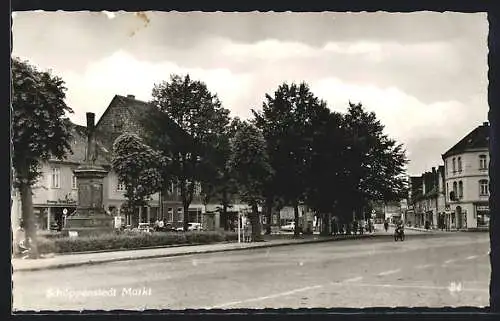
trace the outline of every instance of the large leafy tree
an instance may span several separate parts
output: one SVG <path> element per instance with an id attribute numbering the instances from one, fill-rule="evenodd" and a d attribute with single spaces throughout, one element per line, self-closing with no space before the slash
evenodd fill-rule
<path id="1" fill-rule="evenodd" d="M 323 227 L 329 227 L 328 213 L 335 213 L 338 217 L 343 213 L 339 208 L 339 196 L 338 192 L 344 188 L 342 178 L 342 174 L 346 165 L 343 151 L 344 153 L 346 138 L 346 134 L 342 127 L 342 115 L 338 113 L 323 110 L 321 117 L 319 117 L 313 132 L 313 138 L 311 151 L 312 153 L 308 171 L 307 193 L 307 203 L 318 215 L 323 221 Z M 328 233 L 328 229 L 323 231 Z"/>
<path id="2" fill-rule="evenodd" d="M 32 186 L 41 174 L 40 169 L 41 162 L 48 160 L 52 157 L 63 159 L 71 149 L 70 145 L 71 133 L 71 124 L 65 114 L 73 112 L 65 103 L 65 91 L 64 82 L 60 77 L 52 75 L 50 71 L 40 71 L 26 61 L 14 58 L 12 64 L 12 141 L 13 147 L 12 160 L 15 173 L 15 186 L 20 190 L 22 206 L 22 216 L 26 231 L 27 241 L 31 247 L 30 257 L 39 258 L 36 239 L 35 221 L 33 212 L 32 193 Z"/>
<path id="3" fill-rule="evenodd" d="M 207 166 L 206 176 L 202 184 L 202 188 L 204 201 L 207 205 L 211 201 L 215 201 L 220 205 L 219 207 L 222 217 L 227 218 L 227 212 L 238 193 L 238 186 L 235 178 L 231 170 L 229 163 L 231 155 L 231 141 L 235 136 L 242 122 L 237 116 L 231 122 L 224 130 L 218 138 L 216 144 L 207 147 L 210 153 L 208 159 L 211 166 Z M 224 227 L 229 228 L 227 220 Z"/>
<path id="4" fill-rule="evenodd" d="M 240 197 L 245 202 L 251 207 L 252 238 L 257 241 L 261 239 L 260 222 L 260 215 L 258 209 L 259 204 L 262 204 L 264 197 L 264 190 L 266 181 L 273 172 L 266 149 L 266 142 L 260 131 L 254 126 L 247 122 L 240 123 L 240 125 L 231 143 L 232 151 L 229 165 L 234 176 L 238 182 Z"/>
<path id="5" fill-rule="evenodd" d="M 184 210 L 184 230 L 187 230 L 189 221 L 188 210 L 194 196 L 195 184 L 207 179 L 206 174 L 211 172 L 210 151 L 210 146 L 214 146 L 224 134 L 225 129 L 229 122 L 229 110 L 223 108 L 217 96 L 209 91 L 205 83 L 191 79 L 189 75 L 182 77 L 178 75 L 171 75 L 169 82 L 165 81 L 155 85 L 152 94 L 152 104 L 156 107 L 177 125 L 187 136 L 166 146 L 159 141 L 155 148 L 163 151 L 167 151 L 172 160 L 170 168 L 180 191 Z M 163 138 L 162 132 L 168 129 L 157 126 L 151 126 Z"/>
<path id="6" fill-rule="evenodd" d="M 274 94 L 274 97 L 267 95 L 261 112 L 254 112 L 256 126 L 261 129 L 267 144 L 267 148 L 272 166 L 276 172 L 274 177 L 275 181 L 274 186 L 277 190 L 278 196 L 282 197 L 287 204 L 291 204 L 294 208 L 295 220 L 295 226 L 299 226 L 299 204 L 305 200 L 307 179 L 311 161 L 313 133 L 317 122 L 327 110 L 326 103 L 314 96 L 306 83 L 294 84 L 289 85 L 285 83 L 280 86 Z M 300 232 L 297 227 L 295 233 L 296 237 Z"/>
<path id="7" fill-rule="evenodd" d="M 369 205 L 370 201 L 389 201 L 400 200 L 406 195 L 407 185 L 405 172 L 407 162 L 406 153 L 402 144 L 398 144 L 395 140 L 388 137 L 384 132 L 384 126 L 376 117 L 375 113 L 365 111 L 362 105 L 350 103 L 349 109 L 344 116 L 343 126 L 346 132 L 348 139 L 346 146 L 345 155 L 346 166 L 343 177 L 344 183 L 343 193 L 345 193 L 343 207 L 360 215 Z"/>
<path id="8" fill-rule="evenodd" d="M 167 167 L 167 159 L 144 143 L 141 138 L 134 134 L 126 133 L 119 136 L 115 141 L 113 145 L 113 151 L 112 168 L 117 174 L 119 179 L 125 186 L 125 197 L 127 198 L 126 209 L 131 215 L 138 206 L 144 206 L 151 195 L 159 191 L 162 186 L 162 168 Z"/>

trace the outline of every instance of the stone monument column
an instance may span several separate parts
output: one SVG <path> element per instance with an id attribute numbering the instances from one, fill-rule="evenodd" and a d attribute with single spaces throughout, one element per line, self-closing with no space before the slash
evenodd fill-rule
<path id="1" fill-rule="evenodd" d="M 95 117 L 94 113 L 87 113 L 87 145 L 85 158 L 82 163 L 74 172 L 77 179 L 78 193 L 78 201 L 76 213 L 67 218 L 66 224 L 62 234 L 79 236 L 88 235 L 94 235 L 113 232 L 114 227 L 114 218 L 106 213 L 103 206 L 103 180 L 109 172 L 101 166 L 96 165 L 97 155 L 97 144 L 95 138 L 95 129 L 94 125 Z"/>

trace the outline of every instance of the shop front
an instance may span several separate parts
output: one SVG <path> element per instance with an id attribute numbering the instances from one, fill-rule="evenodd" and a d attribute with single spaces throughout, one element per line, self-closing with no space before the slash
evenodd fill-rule
<path id="1" fill-rule="evenodd" d="M 34 204 L 34 212 L 35 222 L 37 229 L 42 230 L 55 230 L 59 231 L 63 229 L 65 224 L 65 219 L 76 211 L 77 206 L 76 201 L 67 199 L 54 201 L 49 200 L 44 204 Z"/>
<path id="2" fill-rule="evenodd" d="M 489 205 L 486 201 L 481 203 L 475 203 L 475 210 L 477 222 L 477 227 L 480 228 L 487 228 L 489 227 L 490 217 Z"/>

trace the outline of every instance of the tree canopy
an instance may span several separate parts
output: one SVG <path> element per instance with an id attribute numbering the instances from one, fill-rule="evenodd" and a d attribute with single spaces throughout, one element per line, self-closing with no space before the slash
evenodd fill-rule
<path id="1" fill-rule="evenodd" d="M 243 122 L 238 125 L 237 131 L 231 142 L 232 151 L 229 163 L 229 167 L 237 182 L 240 193 L 241 200 L 250 205 L 252 209 L 252 234 L 255 240 L 260 238 L 260 232 L 258 206 L 264 200 L 264 190 L 266 181 L 273 172 L 267 153 L 265 140 L 260 131 L 254 126 L 247 122 Z"/>
<path id="2" fill-rule="evenodd" d="M 177 125 L 189 138 L 171 144 L 164 148 L 160 141 L 158 148 L 163 151 L 167 151 L 172 160 L 170 168 L 175 182 L 180 189 L 184 210 L 184 229 L 187 230 L 188 224 L 188 209 L 193 199 L 195 184 L 199 182 L 203 182 L 208 180 L 207 174 L 216 171 L 212 168 L 217 166 L 213 161 L 212 147 L 217 145 L 224 136 L 226 127 L 229 123 L 229 110 L 223 108 L 217 96 L 209 91 L 205 83 L 197 80 L 191 80 L 189 75 L 182 77 L 178 75 L 171 75 L 170 80 L 155 85 L 152 92 L 153 99 L 151 103 L 155 106 Z M 162 131 L 161 127 L 156 126 L 155 131 Z"/>
<path id="3" fill-rule="evenodd" d="M 125 196 L 127 199 L 126 209 L 131 210 L 138 206 L 144 206 L 149 196 L 159 191 L 162 185 L 162 180 L 161 169 L 167 166 L 167 159 L 144 143 L 141 138 L 134 134 L 126 133 L 119 136 L 115 141 L 113 145 L 113 155 L 112 164 L 113 170 L 117 173 L 119 181 L 125 185 Z"/>
<path id="4" fill-rule="evenodd" d="M 11 131 L 13 148 L 12 161 L 15 172 L 15 186 L 19 189 L 21 196 L 23 222 L 27 232 L 27 242 L 31 241 L 31 256 L 38 257 L 35 226 L 32 201 L 32 192 L 31 187 L 36 181 L 40 174 L 40 168 L 41 162 L 48 160 L 52 157 L 59 159 L 64 159 L 68 153 L 72 153 L 70 144 L 72 124 L 67 117 L 67 113 L 72 113 L 72 109 L 65 104 L 65 89 L 64 82 L 60 77 L 52 75 L 50 71 L 40 71 L 28 62 L 14 57 L 11 62 L 12 72 L 12 127 Z"/>

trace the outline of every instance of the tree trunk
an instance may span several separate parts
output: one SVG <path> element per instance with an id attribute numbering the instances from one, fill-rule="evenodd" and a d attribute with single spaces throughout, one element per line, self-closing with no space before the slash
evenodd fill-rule
<path id="1" fill-rule="evenodd" d="M 224 204 L 222 204 L 222 216 L 224 219 L 224 230 L 226 230 L 226 231 L 230 229 L 229 219 L 227 215 L 227 205 L 224 201 Z"/>
<path id="2" fill-rule="evenodd" d="M 252 210 L 251 220 L 252 228 L 252 241 L 257 242 L 262 240 L 261 230 L 260 225 L 260 221 L 259 219 L 260 217 L 257 204 L 254 204 L 251 206 Z"/>
<path id="3" fill-rule="evenodd" d="M 188 231 L 189 221 L 189 203 L 184 201 L 183 202 L 183 229 L 184 231 Z"/>
<path id="4" fill-rule="evenodd" d="M 294 237 L 299 237 L 300 235 L 299 217 L 299 213 L 298 202 L 295 202 L 294 205 L 294 220 L 295 224 L 294 233 Z"/>
<path id="5" fill-rule="evenodd" d="M 30 185 L 23 183 L 20 187 L 21 200 L 22 206 L 22 215 L 25 232 L 27 246 L 31 249 L 29 253 L 29 258 L 39 258 L 36 230 L 35 222 L 34 218 L 32 198 L 32 190 Z"/>
<path id="6" fill-rule="evenodd" d="M 266 235 L 270 235 L 271 234 L 271 230 L 272 212 L 272 199 L 268 198 L 267 200 L 266 198 L 265 212 L 266 210 L 266 220 L 267 224 L 266 229 Z"/>

